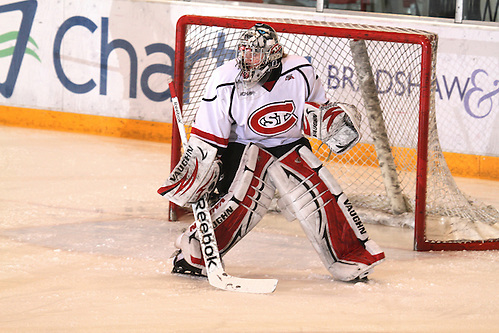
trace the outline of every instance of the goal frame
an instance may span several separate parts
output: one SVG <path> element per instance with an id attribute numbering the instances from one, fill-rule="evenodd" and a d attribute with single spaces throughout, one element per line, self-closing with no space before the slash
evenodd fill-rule
<path id="1" fill-rule="evenodd" d="M 312 33 L 317 35 L 353 39 L 373 40 L 391 42 L 417 44 L 421 45 L 421 67 L 419 107 L 416 179 L 414 239 L 414 250 L 420 251 L 441 250 L 482 250 L 497 249 L 498 243 L 492 240 L 478 241 L 467 241 L 463 243 L 453 242 L 440 242 L 427 240 L 425 236 L 426 199 L 428 161 L 428 140 L 429 122 L 432 93 L 432 80 L 434 76 L 432 62 L 435 55 L 432 45 L 433 41 L 428 35 L 402 31 L 380 31 L 366 29 L 323 26 L 306 26 L 299 24 L 268 21 L 261 19 L 232 18 L 192 15 L 185 15 L 178 20 L 176 27 L 174 73 L 173 82 L 178 96 L 183 96 L 184 76 L 184 57 L 186 50 L 185 40 L 187 27 L 192 24 L 204 26 L 216 26 L 241 29 L 248 29 L 257 23 L 266 23 L 272 26 L 278 33 L 282 32 L 296 34 Z M 180 149 L 181 145 L 177 122 L 173 116 L 171 162 L 171 170 L 179 162 L 181 155 Z M 182 213 L 182 209 L 171 202 L 169 216 L 170 220 L 176 220 Z M 182 97 L 179 101 L 182 105 Z"/>

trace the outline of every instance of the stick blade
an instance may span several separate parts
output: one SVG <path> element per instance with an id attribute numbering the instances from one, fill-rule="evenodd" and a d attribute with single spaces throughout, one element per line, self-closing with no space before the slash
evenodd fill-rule
<path id="1" fill-rule="evenodd" d="M 210 275 L 209 281 L 211 285 L 217 288 L 224 290 L 241 292 L 252 293 L 257 293 L 262 294 L 271 293 L 275 291 L 278 281 L 277 279 L 251 279 L 236 277 L 230 275 L 224 272 L 216 273 Z"/>

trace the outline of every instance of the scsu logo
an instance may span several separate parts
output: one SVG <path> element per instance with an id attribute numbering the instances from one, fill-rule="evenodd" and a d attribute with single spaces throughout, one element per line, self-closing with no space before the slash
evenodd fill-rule
<path id="1" fill-rule="evenodd" d="M 248 121 L 249 128 L 257 134 L 264 136 L 273 136 L 284 133 L 291 129 L 296 124 L 298 119 L 296 115 L 294 114 L 295 108 L 293 101 L 285 101 L 283 102 L 270 103 L 258 109 L 251 114 Z"/>

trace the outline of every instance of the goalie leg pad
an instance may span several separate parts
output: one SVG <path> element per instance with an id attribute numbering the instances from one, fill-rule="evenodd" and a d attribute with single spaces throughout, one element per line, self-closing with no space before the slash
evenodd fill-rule
<path id="1" fill-rule="evenodd" d="M 239 168 L 227 194 L 222 197 L 212 208 L 211 213 L 220 252 L 223 256 L 228 251 L 241 239 L 254 228 L 267 212 L 275 193 L 275 188 L 268 179 L 268 168 L 276 160 L 273 156 L 264 150 L 253 144 L 246 146 Z"/>
<path id="2" fill-rule="evenodd" d="M 227 193 L 214 204 L 210 211 L 220 254 L 224 255 L 262 219 L 269 207 L 276 189 L 267 180 L 268 176 L 267 169 L 276 160 L 270 154 L 254 145 L 248 145 L 244 152 L 234 180 Z M 202 258 L 201 247 L 194 222 L 175 242 L 175 246 L 180 249 L 185 260 L 192 266 L 206 274 L 205 265 Z"/>
<path id="3" fill-rule="evenodd" d="M 185 206 L 189 203 L 193 203 L 199 200 L 204 194 L 212 192 L 218 180 L 220 173 L 220 163 L 217 156 L 218 150 L 209 144 L 193 136 L 189 142 L 181 159 L 172 172 L 163 186 L 159 188 L 157 192 L 171 201 L 180 206 Z"/>
<path id="4" fill-rule="evenodd" d="M 307 147 L 301 147 L 292 151 L 273 164 L 269 169 L 270 177 L 280 193 L 285 193 L 281 198 L 281 207 L 284 206 L 295 215 L 322 261 L 335 279 L 349 281 L 367 275 L 373 267 L 384 259 L 384 254 L 374 242 L 368 239 L 368 234 L 362 222 L 335 179 Z"/>

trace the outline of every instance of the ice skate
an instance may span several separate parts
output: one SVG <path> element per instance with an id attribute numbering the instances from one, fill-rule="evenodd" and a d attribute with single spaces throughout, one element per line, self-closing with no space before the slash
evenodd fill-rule
<path id="1" fill-rule="evenodd" d="M 177 250 L 173 255 L 173 267 L 171 273 L 174 274 L 180 274 L 196 276 L 205 277 L 207 276 L 205 270 L 194 266 L 188 263 L 185 259 L 181 250 Z"/>
<path id="2" fill-rule="evenodd" d="M 183 274 L 197 276 L 202 276 L 206 277 L 207 273 L 201 251 L 201 246 L 196 236 L 196 231 L 195 224 L 193 224 L 175 240 L 174 246 L 178 249 L 173 254 L 173 266 L 172 273 Z"/>

